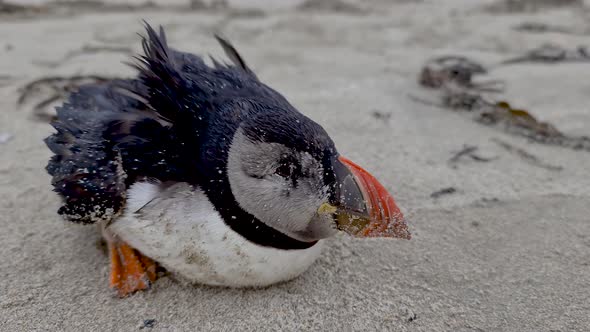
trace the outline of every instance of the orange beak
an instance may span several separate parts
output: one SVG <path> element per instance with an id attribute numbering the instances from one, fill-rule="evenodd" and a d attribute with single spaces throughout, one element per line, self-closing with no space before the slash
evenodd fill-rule
<path id="1" fill-rule="evenodd" d="M 329 212 L 335 215 L 337 228 L 357 237 L 389 237 L 410 239 L 411 235 L 404 219 L 403 215 L 390 194 L 377 179 L 365 170 L 345 157 L 340 156 L 334 166 L 337 183 L 336 194 L 332 201 L 323 205 L 318 212 L 323 213 Z"/>

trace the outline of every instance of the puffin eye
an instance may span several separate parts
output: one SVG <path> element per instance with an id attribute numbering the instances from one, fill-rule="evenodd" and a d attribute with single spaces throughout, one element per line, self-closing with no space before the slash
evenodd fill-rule
<path id="1" fill-rule="evenodd" d="M 285 178 L 289 178 L 291 175 L 292 168 L 290 164 L 285 162 L 284 162 L 276 168 L 275 173 L 276 174 L 280 176 Z"/>

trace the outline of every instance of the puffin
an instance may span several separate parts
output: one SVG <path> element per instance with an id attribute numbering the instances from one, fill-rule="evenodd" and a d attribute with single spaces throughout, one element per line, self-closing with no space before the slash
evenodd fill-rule
<path id="1" fill-rule="evenodd" d="M 178 278 L 196 284 L 230 287 L 263 287 L 295 278 L 307 270 L 320 255 L 324 240 L 342 231 L 356 237 L 381 237 L 411 239 L 407 223 L 391 195 L 375 177 L 355 163 L 339 154 L 332 139 L 320 125 L 301 113 L 279 93 L 260 81 L 229 41 L 215 34 L 229 62 L 178 51 L 169 47 L 163 27 L 157 31 L 144 21 L 146 33 L 142 38 L 143 54 L 136 56 L 131 64 L 137 71 L 136 77 L 82 85 L 56 108 L 57 117 L 51 124 L 56 131 L 44 141 L 53 154 L 45 170 L 52 176 L 53 189 L 62 198 L 58 214 L 76 224 L 97 224 L 106 242 L 110 264 L 110 286 L 122 297 L 149 288 L 158 277 L 157 269 L 161 267 Z"/>

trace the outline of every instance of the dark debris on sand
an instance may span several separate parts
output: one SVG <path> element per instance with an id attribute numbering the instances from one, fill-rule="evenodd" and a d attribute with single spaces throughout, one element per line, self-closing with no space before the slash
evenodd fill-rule
<path id="1" fill-rule="evenodd" d="M 581 45 L 574 49 L 568 49 L 552 44 L 544 44 L 537 48 L 530 50 L 523 55 L 502 61 L 501 64 L 505 65 L 509 64 L 526 63 L 526 62 L 533 63 L 546 63 L 553 64 L 567 62 L 586 62 L 590 63 L 590 51 L 588 51 L 586 47 Z"/>
<path id="2" fill-rule="evenodd" d="M 460 56 L 445 56 L 432 59 L 427 62 L 421 71 L 418 80 L 419 84 L 438 93 L 439 99 L 434 103 L 412 96 L 413 100 L 469 114 L 473 120 L 479 123 L 502 130 L 508 133 L 526 138 L 533 142 L 564 147 L 573 149 L 590 151 L 590 137 L 584 136 L 576 137 L 567 135 L 559 131 L 556 127 L 549 123 L 540 121 L 527 110 L 514 107 L 507 102 L 494 96 L 504 89 L 504 82 L 490 80 L 475 84 L 472 80 L 474 76 L 487 74 L 487 70 L 484 66 L 470 59 Z M 554 59 L 568 58 L 566 53 L 561 53 L 553 50 Z M 544 58 L 552 58 L 545 54 Z M 513 59 L 508 63 L 515 63 Z"/>
<path id="3" fill-rule="evenodd" d="M 584 4 L 584 0 L 500 0 L 486 6 L 484 10 L 494 13 L 507 13 L 530 12 L 535 12 L 546 9 L 565 7 L 578 7 L 582 8 Z"/>
<path id="4" fill-rule="evenodd" d="M 156 323 L 157 323 L 156 319 L 145 319 L 142 324 L 139 328 L 140 330 L 148 328 L 150 329 L 154 327 L 155 327 Z"/>
<path id="5" fill-rule="evenodd" d="M 430 197 L 436 199 L 442 196 L 456 193 L 457 191 L 457 189 L 453 187 L 447 187 L 431 193 Z"/>
<path id="6" fill-rule="evenodd" d="M 455 153 L 453 155 L 448 161 L 452 168 L 457 168 L 458 163 L 463 159 L 468 158 L 474 161 L 479 162 L 489 162 L 494 160 L 499 157 L 484 157 L 478 154 L 476 150 L 480 149 L 476 146 L 470 145 L 464 145 L 462 149 Z"/>
<path id="7" fill-rule="evenodd" d="M 563 170 L 563 166 L 552 165 L 540 160 L 540 159 L 532 154 L 521 148 L 519 148 L 511 144 L 496 138 L 492 138 L 491 140 L 507 151 L 519 157 L 526 162 L 537 167 L 538 167 L 552 171 L 559 171 Z"/>

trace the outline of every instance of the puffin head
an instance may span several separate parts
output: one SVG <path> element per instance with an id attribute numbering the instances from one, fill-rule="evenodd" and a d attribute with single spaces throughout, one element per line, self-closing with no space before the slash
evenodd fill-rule
<path id="1" fill-rule="evenodd" d="M 275 104 L 271 107 L 246 118 L 234 133 L 227 155 L 227 178 L 234 198 L 241 208 L 268 226 L 294 239 L 305 242 L 310 242 L 333 236 L 339 229 L 359 237 L 396 237 L 409 239 L 410 235 L 401 213 L 388 191 L 369 173 L 338 153 L 332 140 L 322 127 L 287 104 L 282 107 Z"/>

